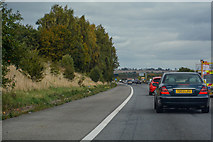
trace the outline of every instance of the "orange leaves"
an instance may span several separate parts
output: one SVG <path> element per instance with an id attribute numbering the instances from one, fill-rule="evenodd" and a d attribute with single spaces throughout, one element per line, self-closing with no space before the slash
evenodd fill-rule
<path id="1" fill-rule="evenodd" d="M 90 22 L 86 19 L 84 15 L 79 18 L 73 16 L 73 10 L 58 5 L 54 5 L 51 10 L 49 14 L 45 14 L 45 16 L 38 20 L 40 35 L 40 45 L 39 49 L 40 53 L 46 56 L 46 57 L 50 57 L 53 61 L 61 59 L 63 55 L 68 54 L 73 58 L 76 70 L 76 71 L 89 73 L 96 66 L 100 68 L 101 73 L 105 72 L 105 76 L 113 73 L 113 69 L 119 65 L 117 58 L 116 51 L 113 45 L 112 39 L 101 25 L 97 26 L 94 24 L 90 24 Z M 111 76 L 106 78 L 111 78 Z"/>
<path id="2" fill-rule="evenodd" d="M 56 25 L 58 26 L 54 26 L 48 29 L 43 29 L 41 30 L 40 39 L 41 44 L 39 49 L 42 53 L 44 55 L 47 57 L 51 57 L 51 59 L 56 60 L 57 60 L 61 59 L 65 48 L 64 47 L 65 39 L 66 35 L 66 31 L 67 31 L 65 26 L 61 25 Z"/>

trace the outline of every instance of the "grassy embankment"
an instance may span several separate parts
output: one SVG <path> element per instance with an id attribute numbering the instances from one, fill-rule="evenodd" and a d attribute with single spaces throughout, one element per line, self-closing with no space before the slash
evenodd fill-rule
<path id="1" fill-rule="evenodd" d="M 84 77 L 85 78 L 80 87 L 77 83 L 83 76 L 77 73 L 75 79 L 71 82 L 60 76 L 57 77 L 50 75 L 47 70 L 45 78 L 40 83 L 34 83 L 25 76 L 13 68 L 12 68 L 8 75 L 11 77 L 15 76 L 16 87 L 12 90 L 3 90 L 2 99 L 3 100 L 2 105 L 2 119 L 5 119 L 15 117 L 25 113 L 28 113 L 37 111 L 66 103 L 75 100 L 87 97 L 107 90 L 116 86 L 116 84 L 104 84 L 100 82 L 96 83 L 92 81 L 87 77 Z"/>

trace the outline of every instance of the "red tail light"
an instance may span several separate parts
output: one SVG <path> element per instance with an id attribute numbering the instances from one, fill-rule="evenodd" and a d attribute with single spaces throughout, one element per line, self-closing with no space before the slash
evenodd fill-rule
<path id="1" fill-rule="evenodd" d="M 161 90 L 161 94 L 169 94 L 169 93 L 165 86 L 162 86 Z"/>
<path id="2" fill-rule="evenodd" d="M 206 91 L 208 91 L 206 86 L 203 86 L 199 94 L 208 94 L 208 92 Z"/>

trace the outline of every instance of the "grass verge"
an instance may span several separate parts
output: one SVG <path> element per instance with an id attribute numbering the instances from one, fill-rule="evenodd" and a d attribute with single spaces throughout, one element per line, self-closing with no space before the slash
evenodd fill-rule
<path id="1" fill-rule="evenodd" d="M 87 87 L 59 87 L 57 88 L 51 87 L 47 89 L 38 90 L 26 91 L 15 91 L 7 93 L 3 93 L 2 98 L 3 102 L 2 103 L 2 118 L 3 120 L 9 118 L 15 117 L 25 113 L 29 113 L 37 111 L 66 103 L 71 102 L 71 101 L 80 99 L 93 95 L 97 94 L 97 93 L 105 91 L 112 88 L 116 86 L 116 84 L 112 84 L 110 85 L 102 85 Z"/>

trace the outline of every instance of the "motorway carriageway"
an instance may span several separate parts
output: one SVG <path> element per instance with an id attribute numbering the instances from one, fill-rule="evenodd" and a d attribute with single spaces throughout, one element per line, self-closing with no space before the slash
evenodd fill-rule
<path id="1" fill-rule="evenodd" d="M 83 99 L 75 101 L 62 105 L 34 113 L 23 115 L 16 118 L 9 119 L 2 122 L 3 130 L 3 140 L 82 140 L 100 124 L 106 118 L 128 98 L 131 93 L 131 88 L 128 86 L 120 84 L 117 87 L 105 92 Z M 154 97 L 148 95 L 148 84 L 142 84 L 138 85 L 134 84 L 132 86 L 134 92 L 131 98 L 106 126 L 98 133 L 94 135 L 94 140 L 211 140 L 211 113 L 201 113 L 200 110 L 168 110 L 163 113 L 157 114 L 153 108 Z"/>

